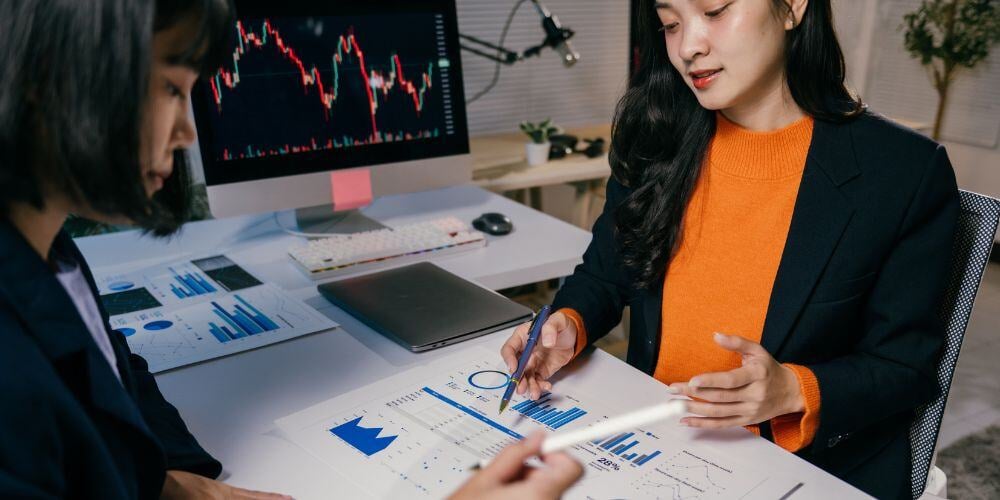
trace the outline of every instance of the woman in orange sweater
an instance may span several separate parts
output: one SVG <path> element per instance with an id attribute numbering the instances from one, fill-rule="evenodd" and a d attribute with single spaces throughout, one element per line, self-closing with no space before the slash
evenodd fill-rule
<path id="1" fill-rule="evenodd" d="M 594 224 L 592 241 L 581 264 L 555 297 L 556 312 L 548 319 L 519 391 L 538 398 L 553 374 L 618 323 L 626 304 L 632 317 L 628 361 L 679 393 L 696 398 L 682 424 L 704 428 L 745 426 L 875 496 L 910 497 L 910 453 L 907 431 L 916 407 L 935 396 L 934 368 L 944 331 L 934 315 L 944 282 L 959 205 L 954 176 L 943 147 L 871 113 L 844 86 L 844 59 L 834 33 L 829 0 L 645 0 L 639 6 L 640 66 L 617 109 L 610 160 L 613 171 L 604 212 Z M 525 342 L 527 327 L 521 326 L 501 351 L 512 371 Z"/>

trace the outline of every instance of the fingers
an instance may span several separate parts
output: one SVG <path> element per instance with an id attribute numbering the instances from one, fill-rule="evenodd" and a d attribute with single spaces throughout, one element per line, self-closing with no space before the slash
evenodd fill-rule
<path id="1" fill-rule="evenodd" d="M 534 353 L 530 357 L 525 367 L 519 380 L 516 392 L 519 396 L 528 393 L 530 388 L 529 382 L 531 379 L 536 377 L 535 371 L 535 367 L 538 363 L 538 355 Z"/>
<path id="2" fill-rule="evenodd" d="M 762 373 L 763 367 L 755 362 L 732 370 L 721 372 L 714 372 L 697 375 L 691 378 L 687 385 L 694 390 L 706 388 L 731 389 L 742 387 L 762 378 L 766 374 Z"/>
<path id="3" fill-rule="evenodd" d="M 238 488 L 232 488 L 230 497 L 235 499 L 256 500 L 292 500 L 291 496 L 273 493 L 250 490 Z"/>
<path id="4" fill-rule="evenodd" d="M 746 404 L 741 402 L 733 403 L 717 403 L 697 401 L 690 401 L 688 404 L 688 412 L 705 417 L 731 417 L 744 415 L 749 413 L 750 408 Z"/>
<path id="5" fill-rule="evenodd" d="M 547 373 L 548 369 L 543 369 L 545 364 L 542 353 L 533 353 L 528 362 L 519 381 L 516 393 L 519 395 L 527 395 L 532 399 L 538 399 L 543 392 L 551 388 L 551 383 L 546 382 Z"/>
<path id="6" fill-rule="evenodd" d="M 729 403 L 746 401 L 745 388 L 733 389 L 697 388 L 692 388 L 688 387 L 683 393 L 688 396 L 703 401 L 719 403 Z"/>
<path id="7" fill-rule="evenodd" d="M 578 332 L 576 328 L 576 323 L 572 321 L 569 317 L 562 313 L 556 313 L 559 324 L 559 331 L 556 342 L 556 348 L 561 349 L 565 349 L 575 353 L 577 341 Z"/>
<path id="8" fill-rule="evenodd" d="M 680 421 L 680 424 L 695 428 L 717 429 L 721 428 L 738 427 L 749 425 L 753 423 L 749 418 L 741 416 L 731 416 L 729 417 L 714 418 L 706 417 L 686 417 Z"/>
<path id="9" fill-rule="evenodd" d="M 550 319 L 542 326 L 541 335 L 541 346 L 547 348 L 553 348 L 556 344 L 557 336 L 559 329 L 552 323 L 554 322 Z"/>
<path id="10" fill-rule="evenodd" d="M 525 394 L 528 389 L 528 385 L 527 378 L 522 376 L 520 380 L 516 389 L 516 394 L 521 395 Z"/>
<path id="11" fill-rule="evenodd" d="M 528 380 L 530 395 L 531 399 L 536 400 L 540 398 L 542 391 L 539 385 L 539 379 L 536 377 L 532 377 Z"/>
<path id="12" fill-rule="evenodd" d="M 518 357 L 524 349 L 526 343 L 528 324 L 526 323 L 517 327 L 512 335 L 504 344 L 501 349 L 501 356 L 508 368 L 509 373 L 513 373 L 516 370 Z"/>
<path id="13" fill-rule="evenodd" d="M 563 313 L 557 312 L 550 316 L 542 327 L 541 336 L 542 347 L 551 348 L 557 347 L 558 337 L 560 333 L 567 329 L 567 325 L 568 321 L 566 317 Z"/>
<path id="14" fill-rule="evenodd" d="M 532 434 L 518 442 L 507 446 L 483 469 L 477 474 L 484 480 L 499 483 L 507 483 L 520 475 L 525 461 L 532 456 L 536 455 L 540 452 L 544 434 L 539 431 Z"/>
<path id="15" fill-rule="evenodd" d="M 583 469 L 580 463 L 567 454 L 560 452 L 547 455 L 541 458 L 547 466 L 538 472 L 537 476 L 532 477 L 532 481 L 537 481 L 544 489 L 547 497 L 558 498 L 583 475 Z"/>
<path id="16" fill-rule="evenodd" d="M 737 352 L 743 355 L 758 356 L 771 356 L 759 343 L 753 342 L 736 335 L 728 335 L 720 333 L 714 333 L 714 340 L 719 346 L 730 351 Z"/>
<path id="17" fill-rule="evenodd" d="M 519 383 L 516 392 L 519 395 L 526 395 L 531 399 L 536 400 L 540 398 L 542 394 L 550 392 L 553 386 L 552 383 L 535 376 L 524 376 Z"/>

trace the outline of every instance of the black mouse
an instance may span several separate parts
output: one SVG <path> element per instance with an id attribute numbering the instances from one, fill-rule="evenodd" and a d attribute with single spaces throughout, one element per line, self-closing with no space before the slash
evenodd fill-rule
<path id="1" fill-rule="evenodd" d="M 490 213 L 485 213 L 472 222 L 473 228 L 491 235 L 508 235 L 513 229 L 513 225 L 510 219 L 506 216 L 499 213 L 492 212 Z"/>

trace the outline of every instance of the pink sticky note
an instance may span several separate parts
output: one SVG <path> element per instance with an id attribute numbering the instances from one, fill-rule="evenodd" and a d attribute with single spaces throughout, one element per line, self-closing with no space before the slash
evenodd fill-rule
<path id="1" fill-rule="evenodd" d="M 370 204 L 373 200 L 370 169 L 366 168 L 355 168 L 357 169 L 339 170 L 330 173 L 332 200 L 335 211 L 352 210 Z"/>

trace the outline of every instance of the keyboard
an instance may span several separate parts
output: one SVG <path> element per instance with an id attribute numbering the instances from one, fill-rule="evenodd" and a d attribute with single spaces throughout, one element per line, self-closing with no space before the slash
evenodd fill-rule
<path id="1" fill-rule="evenodd" d="M 290 247 L 288 253 L 294 263 L 307 275 L 316 280 L 399 264 L 424 260 L 428 257 L 462 252 L 486 246 L 486 239 L 484 234 L 471 228 L 456 217 L 443 218 L 378 230 L 326 237 Z"/>

